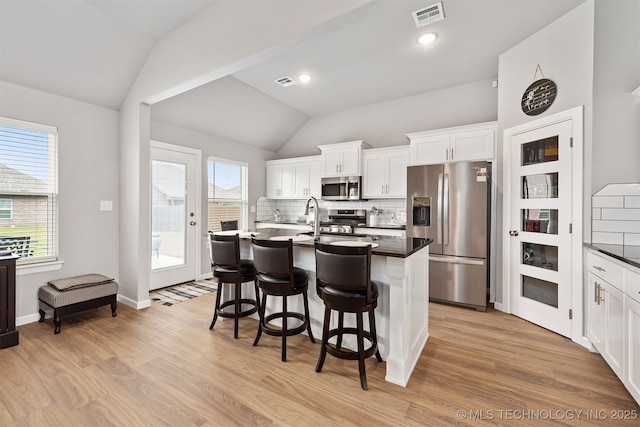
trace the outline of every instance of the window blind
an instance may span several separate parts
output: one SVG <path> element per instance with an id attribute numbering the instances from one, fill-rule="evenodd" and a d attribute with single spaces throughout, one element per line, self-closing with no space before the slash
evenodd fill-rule
<path id="1" fill-rule="evenodd" d="M 247 184 L 248 168 L 246 164 L 227 160 L 209 157 L 208 162 L 208 231 L 221 231 L 221 221 L 237 220 L 240 229 L 248 229 L 248 188 Z"/>
<path id="2" fill-rule="evenodd" d="M 57 226 L 57 201 L 58 188 L 57 165 L 57 127 L 0 117 L 0 252 L 10 252 L 20 256 L 19 264 L 56 260 L 57 256 L 58 239 Z"/>

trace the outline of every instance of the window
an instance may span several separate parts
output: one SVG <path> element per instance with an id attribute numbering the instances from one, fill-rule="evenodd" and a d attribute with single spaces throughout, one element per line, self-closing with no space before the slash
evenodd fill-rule
<path id="1" fill-rule="evenodd" d="M 11 199 L 0 199 L 0 219 L 12 219 L 12 205 L 13 200 Z"/>
<path id="2" fill-rule="evenodd" d="M 0 117 L 0 252 L 10 252 L 20 256 L 18 263 L 23 264 L 52 261 L 57 258 L 57 131 L 55 127 Z"/>
<path id="3" fill-rule="evenodd" d="M 248 191 L 247 184 L 248 168 L 246 164 L 215 158 L 208 158 L 208 227 L 209 231 L 221 231 L 221 221 L 230 221 L 237 220 L 239 229 L 248 229 Z"/>

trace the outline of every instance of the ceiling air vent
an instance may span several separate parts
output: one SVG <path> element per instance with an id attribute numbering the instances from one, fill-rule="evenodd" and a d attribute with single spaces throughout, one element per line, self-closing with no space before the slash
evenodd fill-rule
<path id="1" fill-rule="evenodd" d="M 296 82 L 294 80 L 287 76 L 285 76 L 275 80 L 276 83 L 283 87 L 288 87 L 294 85 L 296 85 Z"/>
<path id="2" fill-rule="evenodd" d="M 444 12 L 442 2 L 439 2 L 435 4 L 421 9 L 413 12 L 412 15 L 417 27 L 421 27 L 444 19 Z"/>

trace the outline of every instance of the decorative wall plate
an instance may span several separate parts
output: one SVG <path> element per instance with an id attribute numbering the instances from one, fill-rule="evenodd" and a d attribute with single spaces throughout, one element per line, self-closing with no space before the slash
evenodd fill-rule
<path id="1" fill-rule="evenodd" d="M 543 78 L 535 81 L 524 91 L 521 102 L 522 111 L 529 116 L 534 116 L 540 114 L 548 109 L 554 101 L 557 93 L 557 88 L 554 82 L 551 80 Z"/>

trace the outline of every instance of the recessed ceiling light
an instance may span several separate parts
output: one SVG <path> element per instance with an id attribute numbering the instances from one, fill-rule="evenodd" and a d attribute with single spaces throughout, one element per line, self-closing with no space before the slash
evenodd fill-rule
<path id="1" fill-rule="evenodd" d="M 427 45 L 433 43 L 437 38 L 437 34 L 435 33 L 426 33 L 422 35 L 417 39 L 418 43 L 422 45 Z"/>
<path id="2" fill-rule="evenodd" d="M 298 76 L 298 80 L 303 83 L 307 83 L 307 82 L 311 81 L 312 77 L 310 74 L 304 73 L 299 75 Z"/>

